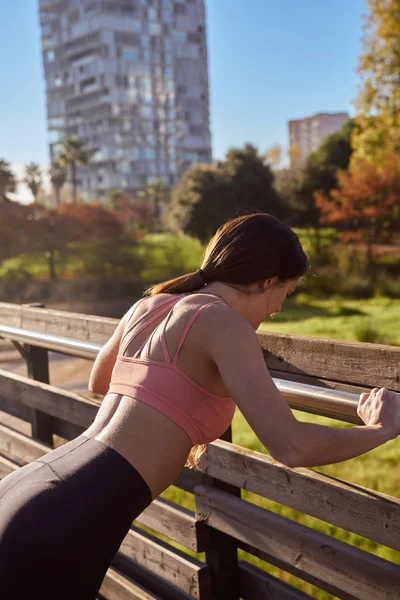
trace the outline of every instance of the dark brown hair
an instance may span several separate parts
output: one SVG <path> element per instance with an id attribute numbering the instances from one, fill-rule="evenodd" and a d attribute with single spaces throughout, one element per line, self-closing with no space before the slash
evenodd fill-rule
<path id="1" fill-rule="evenodd" d="M 297 278 L 305 274 L 309 268 L 309 262 L 297 236 L 288 226 L 274 216 L 264 213 L 257 213 L 237 217 L 227 222 L 219 228 L 207 246 L 200 272 L 193 272 L 171 280 L 153 286 L 147 290 L 147 294 L 152 295 L 163 293 L 177 294 L 192 292 L 203 287 L 205 283 L 210 283 L 216 281 L 236 285 L 246 285 L 266 280 L 275 276 L 282 282 L 292 278 Z"/>

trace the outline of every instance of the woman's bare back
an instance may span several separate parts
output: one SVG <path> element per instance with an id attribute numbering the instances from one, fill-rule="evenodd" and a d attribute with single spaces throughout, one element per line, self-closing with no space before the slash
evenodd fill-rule
<path id="1" fill-rule="evenodd" d="M 192 446 L 189 437 L 176 423 L 155 409 L 131 397 L 118 394 L 106 394 L 94 422 L 84 434 L 96 439 L 113 448 L 123 456 L 138 470 L 149 486 L 154 498 L 158 495 L 175 480 L 183 467 Z M 177 365 L 187 377 L 216 395 L 227 396 L 228 393 L 222 382 L 217 368 L 207 353 L 205 339 L 204 320 L 200 318 L 192 327 L 182 348 Z M 175 306 L 169 320 L 166 336 L 167 347 L 172 357 L 175 353 L 183 330 L 189 320 L 194 308 L 215 300 L 215 296 L 204 294 L 186 296 Z M 147 328 L 127 347 L 126 356 L 133 356 L 156 327 L 164 320 L 163 316 Z M 133 324 L 169 296 L 160 295 L 142 302 L 131 321 Z M 164 362 L 162 348 L 158 338 L 150 345 L 148 358 L 154 361 Z"/>

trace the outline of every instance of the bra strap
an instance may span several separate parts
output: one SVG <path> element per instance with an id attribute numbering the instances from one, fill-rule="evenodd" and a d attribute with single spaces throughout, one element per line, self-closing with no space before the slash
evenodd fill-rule
<path id="1" fill-rule="evenodd" d="M 144 358 L 149 358 L 149 352 L 151 343 L 157 329 L 157 326 L 152 332 L 148 338 L 146 338 L 140 347 L 135 353 L 133 358 L 140 358 L 140 356 L 144 349 L 146 349 L 145 355 Z"/>
<path id="2" fill-rule="evenodd" d="M 160 339 L 161 343 L 162 350 L 165 362 L 170 363 L 171 363 L 171 360 L 169 354 L 168 348 L 166 342 L 165 335 L 166 327 L 172 313 L 172 309 L 166 318 L 163 322 L 161 329 Z"/>
<path id="3" fill-rule="evenodd" d="M 130 313 L 127 319 L 127 326 L 126 326 L 121 339 L 120 348 L 123 344 L 125 339 L 130 332 L 134 327 L 136 323 L 140 321 L 142 319 L 140 319 L 133 324 L 132 325 L 131 320 L 138 308 L 138 307 L 148 298 L 144 297 L 140 299 L 129 309 L 128 313 Z"/>
<path id="4" fill-rule="evenodd" d="M 178 298 L 168 299 L 161 302 L 155 307 L 147 312 L 139 319 L 135 322 L 131 324 L 128 330 L 124 333 L 123 340 L 120 345 L 119 355 L 123 355 L 126 350 L 131 343 L 141 332 L 158 319 L 170 310 L 170 305 L 176 303 L 180 299 L 180 295 Z M 136 326 L 143 321 L 145 321 L 139 328 L 132 336 L 128 337 L 129 335 Z M 149 319 L 146 318 L 152 313 L 156 313 Z"/>
<path id="5" fill-rule="evenodd" d="M 221 304 L 227 304 L 222 301 L 214 301 L 201 306 L 197 309 L 188 322 L 183 331 L 179 341 L 177 350 L 173 359 L 171 362 L 172 365 L 176 366 L 182 346 L 188 334 L 190 329 L 197 318 L 201 312 L 212 305 Z"/>

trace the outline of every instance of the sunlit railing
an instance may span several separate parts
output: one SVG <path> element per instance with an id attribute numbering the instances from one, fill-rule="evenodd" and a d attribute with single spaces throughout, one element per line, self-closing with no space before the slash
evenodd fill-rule
<path id="1" fill-rule="evenodd" d="M 356 411 L 359 396 L 351 393 L 295 382 L 274 378 L 275 384 L 292 408 L 353 423 L 361 423 Z M 24 343 L 45 348 L 49 350 L 82 358 L 94 360 L 99 352 L 102 346 L 98 344 L 55 335 L 0 325 L 0 336 L 18 343 Z"/>

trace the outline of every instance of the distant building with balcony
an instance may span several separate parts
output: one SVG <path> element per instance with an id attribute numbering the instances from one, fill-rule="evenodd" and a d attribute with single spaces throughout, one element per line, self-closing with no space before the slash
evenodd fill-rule
<path id="1" fill-rule="evenodd" d="M 209 121 L 209 97 L 205 13 L 204 0 L 39 0 L 43 61 L 46 84 L 48 128 L 51 159 L 59 152 L 61 140 L 74 134 L 85 142 L 90 156 L 89 166 L 78 168 L 79 190 L 85 199 L 104 198 L 112 189 L 121 188 L 134 193 L 156 178 L 171 186 L 193 162 L 211 162 L 211 141 Z"/>
<path id="2" fill-rule="evenodd" d="M 291 120 L 288 122 L 289 128 L 289 143 L 291 167 L 299 166 L 303 164 L 310 153 L 316 150 L 324 139 L 329 135 L 342 128 L 343 126 L 350 118 L 349 114 L 345 112 L 337 113 L 319 113 L 312 116 L 297 120 Z"/>

